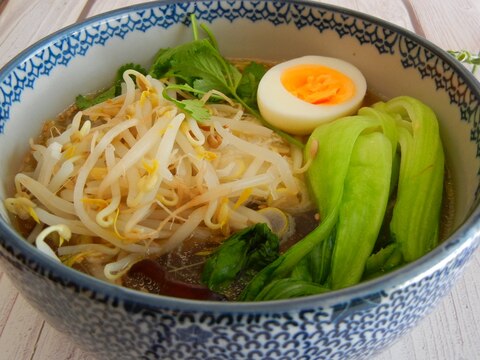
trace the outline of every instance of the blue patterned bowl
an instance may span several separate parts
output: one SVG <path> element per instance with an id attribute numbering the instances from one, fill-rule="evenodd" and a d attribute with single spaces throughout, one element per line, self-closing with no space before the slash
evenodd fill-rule
<path id="1" fill-rule="evenodd" d="M 131 7 L 92 18 L 61 31 L 41 41 L 18 56 L 0 72 L 0 152 L 2 156 L 0 199 L 11 193 L 12 176 L 27 149 L 28 139 L 39 132 L 42 122 L 66 107 L 78 93 L 90 92 L 106 86 L 118 65 L 131 61 L 148 64 L 158 47 L 171 46 L 190 39 L 188 14 L 194 12 L 199 20 L 210 23 L 226 56 L 281 60 L 307 54 L 318 54 L 342 58 L 355 64 L 365 74 L 370 88 L 386 97 L 405 94 L 417 97 L 432 106 L 440 117 L 443 140 L 447 150 L 447 160 L 454 178 L 456 197 L 455 230 L 447 240 L 425 257 L 387 276 L 336 292 L 292 300 L 257 303 L 220 303 L 185 300 L 145 294 L 101 282 L 50 260 L 17 235 L 10 225 L 4 207 L 0 208 L 0 264 L 23 295 L 57 329 L 67 334 L 85 350 L 94 353 L 100 359 L 331 359 L 366 358 L 383 349 L 414 326 L 447 293 L 478 245 L 479 221 L 478 198 L 479 194 L 480 120 L 480 84 L 460 65 L 434 45 L 402 29 L 369 16 L 331 6 L 305 1 L 165 1 Z"/>

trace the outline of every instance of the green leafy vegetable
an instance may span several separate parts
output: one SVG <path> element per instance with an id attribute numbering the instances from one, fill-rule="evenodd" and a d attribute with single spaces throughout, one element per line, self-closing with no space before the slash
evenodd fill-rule
<path id="1" fill-rule="evenodd" d="M 246 66 L 242 73 L 242 77 L 239 84 L 237 88 L 237 92 L 240 98 L 252 109 L 258 110 L 257 99 L 257 92 L 259 83 L 261 79 L 267 70 L 265 66 L 256 62 L 252 62 Z"/>
<path id="2" fill-rule="evenodd" d="M 391 244 L 381 249 L 376 253 L 371 255 L 367 260 L 365 267 L 364 278 L 372 278 L 380 275 L 390 271 L 402 263 L 403 259 L 397 243 L 391 243 Z"/>
<path id="3" fill-rule="evenodd" d="M 150 71 L 150 74 L 158 78 L 175 77 L 182 80 L 193 88 L 206 92 L 210 90 L 217 90 L 228 95 L 232 96 L 241 79 L 241 74 L 237 68 L 226 61 L 208 39 L 202 39 L 183 44 L 175 48 L 166 50 L 157 58 Z"/>
<path id="4" fill-rule="evenodd" d="M 241 104 L 244 108 L 259 119 L 265 125 L 296 146 L 303 148 L 303 143 L 297 139 L 271 125 L 263 119 L 257 109 L 256 98 L 256 88 L 265 71 L 259 64 L 252 64 L 246 67 L 244 75 L 231 63 L 220 54 L 214 37 L 204 24 L 201 28 L 207 32 L 208 38 L 199 40 L 195 16 L 191 15 L 194 40 L 173 48 L 163 49 L 158 52 L 149 74 L 156 78 L 164 78 L 175 77 L 178 84 L 186 84 L 196 91 L 205 93 L 214 90 L 219 91 Z M 181 108 L 197 120 L 202 121 L 196 117 L 197 113 Z"/>
<path id="5" fill-rule="evenodd" d="M 178 100 L 173 98 L 168 95 L 168 91 L 172 89 L 178 90 L 182 90 L 194 93 L 198 93 L 205 94 L 204 92 L 194 89 L 190 85 L 184 84 L 186 85 L 170 85 L 165 88 L 162 93 L 162 96 L 166 99 L 172 102 L 179 108 L 191 114 L 197 121 L 202 122 L 207 120 L 211 117 L 209 111 L 205 108 L 204 103 L 200 100 L 195 98 L 191 99 Z"/>
<path id="6" fill-rule="evenodd" d="M 438 235 L 443 188 L 444 170 L 444 154 L 439 132 L 438 122 L 434 113 L 430 108 L 419 101 L 408 97 L 398 97 L 383 104 L 379 104 L 375 107 L 396 117 L 401 157 L 398 189 L 390 228 L 395 241 L 399 243 L 404 260 L 408 262 L 416 260 L 434 248 L 438 243 Z"/>
<path id="7" fill-rule="evenodd" d="M 219 247 L 206 261 L 202 275 L 202 280 L 212 291 L 221 292 L 234 280 L 242 273 L 253 273 L 257 271 L 273 261 L 278 257 L 279 249 L 279 239 L 269 228 L 266 224 L 260 223 L 244 229 L 234 234 L 225 241 Z"/>
<path id="8" fill-rule="evenodd" d="M 312 157 L 312 162 L 307 173 L 307 179 L 310 185 L 312 195 L 316 201 L 322 221 L 317 228 L 289 249 L 274 262 L 262 270 L 247 286 L 242 295 L 242 300 L 254 300 L 265 286 L 272 281 L 290 277 L 292 272 L 302 259 L 309 255 L 314 248 L 320 245 L 330 237 L 336 228 L 341 203 L 344 191 L 344 185 L 348 172 L 353 149 L 357 139 L 365 130 L 378 128 L 382 123 L 378 120 L 363 116 L 354 116 L 345 118 L 319 127 L 312 133 L 306 147 L 305 154 L 307 158 Z M 312 147 L 319 148 L 312 154 Z"/>
<path id="9" fill-rule="evenodd" d="M 454 57 L 460 62 L 468 64 L 473 65 L 472 70 L 472 74 L 476 72 L 477 68 L 480 64 L 480 53 L 476 55 L 466 50 L 457 51 L 449 50 L 448 53 L 452 55 Z"/>
<path id="10" fill-rule="evenodd" d="M 300 241 L 288 249 L 285 253 L 280 256 L 273 262 L 261 270 L 248 284 L 240 296 L 240 300 L 247 301 L 254 301 L 264 288 L 270 283 L 274 281 L 290 277 L 291 272 L 300 261 L 304 257 L 317 245 L 326 239 L 333 228 L 335 224 L 335 216 L 330 216 L 323 220 L 321 225 L 316 228 Z"/>
<path id="11" fill-rule="evenodd" d="M 296 279 L 300 279 L 306 281 L 314 282 L 318 284 L 326 284 L 330 271 L 331 262 L 333 251 L 336 231 L 335 227 L 331 232 L 327 239 L 323 241 L 312 249 L 309 254 L 304 257 L 293 270 L 291 277 Z"/>
<path id="12" fill-rule="evenodd" d="M 132 69 L 137 71 L 145 75 L 147 73 L 145 69 L 139 65 L 133 63 L 129 63 L 122 66 L 118 69 L 112 86 L 106 90 L 92 96 L 78 95 L 75 101 L 77 107 L 82 110 L 103 102 L 109 99 L 121 95 L 121 85 L 123 81 L 123 73 L 127 70 Z"/>
<path id="13" fill-rule="evenodd" d="M 293 298 L 303 296 L 313 295 L 330 291 L 327 289 L 315 283 L 296 279 L 289 278 L 287 279 L 275 280 L 267 285 L 258 295 L 254 300 L 257 301 L 272 300 Z"/>
<path id="14" fill-rule="evenodd" d="M 353 149 L 348 173 L 345 180 L 343 197 L 340 205 L 336 237 L 332 261 L 330 285 L 332 289 L 342 288 L 359 283 L 365 267 L 366 260 L 372 252 L 380 230 L 388 201 L 392 163 L 391 145 L 388 139 L 379 132 L 359 136 Z"/>
<path id="15" fill-rule="evenodd" d="M 115 97 L 115 87 L 112 86 L 112 87 L 96 95 L 92 96 L 78 95 L 75 100 L 75 103 L 78 108 L 78 109 L 83 110 L 100 103 L 105 101 L 111 98 Z"/>
<path id="16" fill-rule="evenodd" d="M 316 229 L 259 272 L 247 285 L 241 296 L 242 300 L 267 300 L 293 294 L 293 290 L 305 286 L 304 295 L 314 291 L 309 284 L 322 288 L 336 289 L 356 284 L 364 277 L 375 276 L 421 256 L 437 244 L 443 184 L 444 159 L 436 117 L 429 108 L 418 100 L 408 97 L 399 97 L 384 103 L 378 103 L 372 108 L 362 108 L 357 116 L 346 117 L 318 127 L 311 135 L 305 150 L 305 157 L 311 157 L 312 162 L 307 172 L 307 178 L 322 221 Z M 384 221 L 389 197 L 396 198 L 390 228 L 389 245 L 372 255 Z"/>
<path id="17" fill-rule="evenodd" d="M 122 91 L 121 90 L 121 84 L 124 82 L 123 77 L 124 72 L 128 70 L 134 70 L 144 75 L 148 74 L 147 73 L 146 69 L 141 66 L 141 65 L 133 63 L 128 63 L 126 64 L 121 66 L 117 71 L 114 83 L 115 91 L 115 96 L 117 96 L 121 95 Z"/>

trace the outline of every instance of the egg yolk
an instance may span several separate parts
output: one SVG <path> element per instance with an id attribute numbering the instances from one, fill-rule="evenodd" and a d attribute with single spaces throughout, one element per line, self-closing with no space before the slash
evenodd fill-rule
<path id="1" fill-rule="evenodd" d="M 309 103 L 317 105 L 335 105 L 343 103 L 352 98 L 355 94 L 355 84 L 351 79 L 342 73 L 334 69 L 321 65 L 300 65 L 286 69 L 282 74 L 281 82 L 285 89 L 298 98 Z"/>

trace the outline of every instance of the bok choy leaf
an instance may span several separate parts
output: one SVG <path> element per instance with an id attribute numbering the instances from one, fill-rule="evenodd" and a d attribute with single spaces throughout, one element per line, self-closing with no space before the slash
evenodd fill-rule
<path id="1" fill-rule="evenodd" d="M 222 243 L 216 251 L 210 256 L 205 264 L 202 276 L 202 280 L 208 287 L 211 291 L 221 292 L 242 273 L 254 273 L 273 261 L 278 257 L 279 251 L 279 238 L 269 228 L 266 224 L 259 223 L 235 233 Z"/>
<path id="2" fill-rule="evenodd" d="M 364 279 L 376 276 L 422 256 L 438 244 L 438 237 L 444 173 L 444 156 L 436 117 L 432 110 L 418 100 L 404 96 L 360 110 L 358 115 L 342 118 L 320 126 L 310 135 L 304 155 L 312 161 L 306 174 L 312 195 L 316 202 L 321 221 L 317 228 L 260 271 L 247 285 L 241 296 L 242 301 L 267 300 L 290 297 L 293 293 L 307 295 L 321 289 L 336 289 L 353 285 Z M 389 221 L 390 235 L 380 241 L 379 233 L 385 221 Z M 392 218 L 386 217 L 388 202 L 394 202 Z M 374 253 L 377 243 L 382 247 Z"/>

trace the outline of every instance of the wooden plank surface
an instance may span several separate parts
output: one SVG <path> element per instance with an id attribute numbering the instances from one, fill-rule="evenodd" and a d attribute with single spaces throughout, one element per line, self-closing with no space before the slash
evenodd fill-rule
<path id="1" fill-rule="evenodd" d="M 480 299 L 480 253 L 478 251 L 449 296 L 414 330 L 378 357 L 374 360 L 398 359 L 473 360 L 480 359 Z M 361 11 L 394 23 L 425 37 L 445 49 L 467 49 L 473 52 L 480 51 L 480 0 L 470 0 L 440 1 L 436 0 L 325 0 L 329 3 Z M 118 8 L 143 2 L 138 0 L 0 0 L 0 66 L 2 66 L 20 51 L 44 36 L 84 18 Z M 94 358 L 82 352 L 62 334 L 51 327 L 24 300 L 0 269 L 0 360 L 51 360 L 94 360 Z"/>
<path id="2" fill-rule="evenodd" d="M 109 0 L 107 1 L 95 1 L 89 10 L 88 16 L 92 16 L 98 14 L 108 11 L 128 6 L 149 2 L 153 0 Z"/>
<path id="3" fill-rule="evenodd" d="M 461 0 L 447 1 L 425 0 L 418 1 L 410 0 L 412 9 L 414 14 L 420 23 L 426 38 L 445 49 L 454 49 L 460 46 L 468 48 L 472 51 L 478 52 L 480 47 L 480 1 L 476 0 Z"/>
<path id="4" fill-rule="evenodd" d="M 73 1 L 59 0 L 3 0 L 0 4 L 1 11 L 0 16 L 0 67 L 2 66 L 21 51 L 30 45 L 44 37 L 68 25 L 75 23 L 79 18 L 88 0 L 77 0 Z"/>

